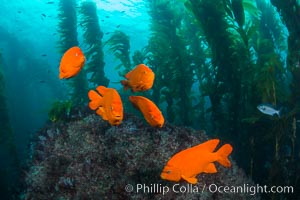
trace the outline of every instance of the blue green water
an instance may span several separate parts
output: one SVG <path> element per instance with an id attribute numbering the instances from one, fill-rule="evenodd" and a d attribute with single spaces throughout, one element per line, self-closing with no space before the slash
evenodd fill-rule
<path id="1" fill-rule="evenodd" d="M 54 101 L 68 98 L 68 88 L 64 87 L 65 82 L 58 79 L 58 68 L 61 55 L 56 48 L 59 41 L 58 26 L 58 1 L 33 1 L 17 0 L 15 1 L 1 1 L 0 38 L 0 48 L 5 61 L 4 69 L 6 76 L 7 97 L 11 118 L 17 140 L 22 142 L 17 145 L 18 151 L 22 158 L 28 143 L 29 135 L 34 133 L 34 131 L 43 126 L 47 119 L 47 114 L 49 109 Z M 97 13 L 99 17 L 99 23 L 104 34 L 103 41 L 107 40 L 113 31 L 118 30 L 126 32 L 131 39 L 131 46 L 132 52 L 144 47 L 147 43 L 147 39 L 149 35 L 149 18 L 144 1 L 116 1 L 112 2 L 106 1 L 94 1 L 97 6 Z M 108 78 L 113 82 L 117 82 L 121 80 L 115 68 L 119 63 L 109 51 L 105 47 L 105 72 Z M 78 29 L 79 41 L 79 45 L 83 46 L 82 30 Z M 111 83 L 109 87 L 121 88 L 120 84 Z"/>

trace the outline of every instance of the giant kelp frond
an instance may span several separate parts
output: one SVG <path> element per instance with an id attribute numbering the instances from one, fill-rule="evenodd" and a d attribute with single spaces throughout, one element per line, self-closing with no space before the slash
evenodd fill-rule
<path id="1" fill-rule="evenodd" d="M 243 27 L 248 23 L 245 17 L 245 9 L 239 0 L 234 2 L 227 0 L 213 0 L 209 1 L 201 0 L 189 0 L 185 5 L 193 14 L 199 23 L 208 45 L 211 50 L 211 59 L 209 64 L 202 64 L 203 70 L 197 70 L 197 76 L 203 78 L 199 80 L 204 93 L 209 96 L 212 105 L 211 110 L 212 117 L 214 120 L 213 126 L 214 130 L 218 132 L 222 129 L 222 135 L 228 137 L 234 132 L 239 135 L 239 125 L 241 116 L 245 114 L 244 109 L 242 106 L 245 102 L 248 95 L 247 93 L 250 89 L 252 85 L 247 85 L 246 79 L 253 80 L 253 74 L 249 73 L 251 66 L 250 54 L 247 35 Z M 227 127 L 221 124 L 233 124 Z M 231 3 L 237 3 L 234 5 Z"/>
<path id="2" fill-rule="evenodd" d="M 292 76 L 292 80 L 290 86 L 291 91 L 290 102 L 297 111 L 300 106 L 300 89 L 299 85 L 300 79 L 300 70 L 299 66 L 300 54 L 300 41 L 299 37 L 300 29 L 300 8 L 299 1 L 294 0 L 288 1 L 271 0 L 271 3 L 276 7 L 280 14 L 282 18 L 283 22 L 286 26 L 289 33 L 288 40 L 288 51 L 286 63 L 287 67 L 290 71 Z M 299 112 L 298 110 L 295 116 L 299 117 Z"/>
<path id="3" fill-rule="evenodd" d="M 171 11 L 170 13 L 170 9 L 168 6 L 169 2 L 166 0 L 152 0 L 149 5 L 149 14 L 153 20 L 152 23 L 158 22 L 156 23 L 158 23 L 167 25 L 169 21 L 173 19 L 173 16 Z M 161 17 L 164 16 L 163 18 Z"/>
<path id="4" fill-rule="evenodd" d="M 76 6 L 76 0 L 60 0 L 58 6 L 59 4 L 59 8 L 58 20 L 59 18 L 58 27 L 58 31 L 60 39 L 59 38 L 58 47 L 60 52 L 63 53 L 70 47 L 78 45 L 77 36 L 77 27 Z"/>
<path id="5" fill-rule="evenodd" d="M 80 11 L 81 17 L 80 24 L 84 32 L 83 36 L 85 41 L 89 46 L 88 48 L 90 48 L 94 45 L 97 45 L 99 41 L 100 40 L 101 40 L 103 36 L 103 32 L 100 29 L 98 18 L 96 10 L 97 8 L 95 3 L 94 2 L 86 1 L 88 2 L 84 2 L 81 4 Z"/>
<path id="6" fill-rule="evenodd" d="M 183 39 L 185 36 L 185 31 L 182 25 L 183 15 L 179 5 L 171 3 L 168 1 L 149 1 L 149 14 L 151 17 L 151 35 L 147 49 L 148 50 L 147 57 L 147 62 L 153 69 L 156 75 L 155 84 L 153 87 L 152 99 L 156 102 L 166 102 L 167 106 L 166 110 L 167 114 L 167 118 L 169 121 L 187 125 L 191 124 L 192 114 L 185 111 L 191 107 L 190 94 L 192 85 L 194 81 L 193 76 L 194 75 L 190 60 L 185 47 L 188 46 L 188 42 Z M 174 115 L 177 109 L 180 115 Z"/>
<path id="7" fill-rule="evenodd" d="M 257 63 L 256 76 L 255 81 L 258 89 L 262 95 L 262 100 L 266 102 L 271 102 L 276 105 L 278 98 L 280 102 L 285 100 L 281 98 L 287 95 L 277 95 L 286 90 L 286 86 L 282 83 L 285 83 L 285 71 L 283 62 L 281 60 L 281 50 L 279 50 L 280 46 L 284 44 L 284 38 L 285 38 L 283 30 L 284 30 L 279 20 L 278 15 L 277 18 L 274 8 L 270 4 L 258 0 L 257 5 L 261 12 L 262 13 L 259 28 L 259 36 L 256 41 L 253 47 L 256 51 L 257 55 Z"/>
<path id="8" fill-rule="evenodd" d="M 97 8 L 95 2 L 84 2 L 81 4 L 80 11 L 81 17 L 80 24 L 84 32 L 83 36 L 85 44 L 87 44 L 88 47 L 85 54 L 88 61 L 87 66 L 87 72 L 92 74 L 90 80 L 93 84 L 97 85 L 101 85 L 108 86 L 109 80 L 105 76 L 104 71 L 104 67 L 105 63 L 104 60 L 104 56 L 102 48 L 102 43 L 103 33 L 100 28 L 99 21 L 98 23 Z"/>
<path id="9" fill-rule="evenodd" d="M 296 186 L 294 187 L 299 187 L 300 179 L 299 174 L 291 172 L 291 166 L 300 165 L 295 162 L 299 163 L 299 159 L 294 159 L 295 157 L 299 158 L 299 146 L 295 145 L 299 142 L 299 130 L 296 123 L 299 119 L 300 97 L 300 89 L 299 85 L 300 79 L 300 70 L 299 66 L 300 54 L 300 40 L 299 36 L 300 32 L 300 5 L 298 0 L 282 1 L 284 0 L 271 0 L 271 2 L 276 8 L 281 17 L 283 22 L 286 26 L 288 33 L 287 44 L 288 50 L 286 62 L 286 68 L 290 71 L 291 77 L 290 89 L 291 93 L 289 97 L 289 102 L 293 111 L 291 111 L 284 121 L 287 125 L 279 130 L 276 134 L 276 144 L 274 160 L 276 161 L 272 166 L 272 174 L 270 174 L 270 179 L 274 185 L 279 184 L 291 184 Z M 291 149 L 290 157 L 282 156 L 280 158 L 280 150 L 287 146 Z M 285 196 L 280 198 L 299 198 L 300 193 L 297 191 L 294 196 Z M 288 170 L 289 174 L 283 173 Z M 300 170 L 297 167 L 293 170 Z M 281 134 L 284 136 L 280 138 Z"/>
<path id="10" fill-rule="evenodd" d="M 69 48 L 74 46 L 78 46 L 77 31 L 77 25 L 76 4 L 76 0 L 59 0 L 59 12 L 58 16 L 59 18 L 58 27 L 58 31 L 60 39 L 59 38 L 58 45 L 59 51 L 62 55 Z M 79 106 L 84 104 L 83 103 L 86 96 L 87 90 L 86 73 L 83 68 L 80 73 L 69 82 L 71 88 L 70 95 L 71 93 L 71 98 L 74 104 Z"/>
<path id="11" fill-rule="evenodd" d="M 132 59 L 134 67 L 135 66 L 141 63 L 144 63 L 147 58 L 147 53 L 146 48 L 142 48 L 142 50 L 136 50 L 133 54 Z"/>
<path id="12" fill-rule="evenodd" d="M 175 28 L 171 24 L 173 14 L 168 7 L 167 1 L 159 1 L 155 0 L 149 2 L 149 14 L 152 18 L 151 23 L 151 37 L 149 40 L 148 51 L 149 49 L 148 56 L 148 62 L 153 68 L 156 75 L 156 80 L 157 85 L 162 85 L 157 88 L 162 88 L 165 86 L 169 87 L 168 79 L 174 80 L 174 76 L 179 73 L 176 72 L 176 67 L 173 61 L 172 52 L 172 47 L 170 41 L 171 35 L 174 31 L 171 30 Z M 166 76 L 167 72 L 169 76 Z M 167 71 L 172 72 L 171 74 Z"/>
<path id="13" fill-rule="evenodd" d="M 235 20 L 240 28 L 244 28 L 242 27 L 247 23 L 252 22 L 252 23 L 259 20 L 261 15 L 261 11 L 257 8 L 256 2 L 251 0 L 232 0 L 231 2 L 229 1 L 224 1 L 225 10 L 229 18 L 231 18 L 231 20 Z"/>
<path id="14" fill-rule="evenodd" d="M 243 0 L 243 2 L 242 2 L 246 17 L 247 18 L 254 20 L 259 20 L 262 12 L 258 9 L 255 1 L 251 0 Z"/>
<path id="15" fill-rule="evenodd" d="M 192 11 L 195 15 L 195 17 L 200 24 L 207 40 L 211 45 L 212 43 L 213 38 L 218 38 L 216 37 L 220 34 L 224 34 L 224 32 L 218 30 L 225 30 L 228 28 L 228 24 L 226 22 L 226 16 L 227 16 L 224 5 L 221 1 L 216 0 L 208 1 L 195 0 L 191 0 L 186 3 L 186 7 Z"/>
<path id="16" fill-rule="evenodd" d="M 245 22 L 245 14 L 243 4 L 243 0 L 232 0 L 232 9 L 234 16 L 235 19 L 240 27 L 244 27 L 243 26 Z"/>
<path id="17" fill-rule="evenodd" d="M 269 3 L 267 3 L 263 1 L 257 0 L 257 5 L 262 14 L 261 13 L 261 17 L 264 22 L 264 30 L 262 27 L 261 31 L 264 32 L 268 31 L 269 32 L 264 34 L 269 34 L 274 43 L 274 48 L 275 48 L 280 51 L 283 51 L 287 49 L 286 42 L 287 36 L 287 32 L 280 19 L 280 17 L 273 6 Z"/>
<path id="18" fill-rule="evenodd" d="M 129 37 L 124 32 L 120 31 L 115 31 L 112 35 L 107 41 L 106 44 L 110 45 L 110 50 L 115 53 L 115 52 L 120 53 L 128 53 L 129 47 L 130 49 L 129 41 Z"/>
<path id="19" fill-rule="evenodd" d="M 209 44 L 212 49 L 213 55 L 212 61 L 214 65 L 218 67 L 219 73 L 223 75 L 220 77 L 224 83 L 225 83 L 232 78 L 227 78 L 225 77 L 228 72 L 222 70 L 231 70 L 231 66 L 226 67 L 230 63 L 241 53 L 235 46 L 236 43 L 240 43 L 241 41 L 239 36 L 235 30 L 233 24 L 228 20 L 229 16 L 227 10 L 228 6 L 225 1 L 220 1 L 216 0 L 210 1 L 204 1 L 190 0 L 189 2 L 190 6 L 188 6 L 194 14 L 196 18 L 200 23 L 202 29 Z M 242 66 L 236 66 L 237 68 Z"/>
<path id="20" fill-rule="evenodd" d="M 122 65 L 119 66 L 119 69 L 123 64 L 124 70 L 124 72 L 128 71 L 127 72 L 131 70 L 131 63 L 129 54 L 130 52 L 130 47 L 129 36 L 124 33 L 125 32 L 119 31 L 114 31 L 114 32 L 111 37 L 107 40 L 105 44 L 109 46 L 109 50 L 113 52 L 116 58 L 120 60 Z"/>

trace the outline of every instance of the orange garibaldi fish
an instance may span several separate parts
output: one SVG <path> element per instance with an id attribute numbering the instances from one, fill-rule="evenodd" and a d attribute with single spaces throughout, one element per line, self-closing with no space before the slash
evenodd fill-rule
<path id="1" fill-rule="evenodd" d="M 91 101 L 90 100 L 89 106 L 92 110 L 96 110 L 96 113 L 101 116 L 102 116 L 103 120 L 107 120 L 111 125 L 118 125 L 122 122 L 123 118 L 123 107 L 121 99 L 118 93 L 115 89 L 111 88 L 107 88 L 103 86 L 99 86 L 96 88 L 97 92 L 91 89 L 88 93 L 88 96 Z"/>
<path id="2" fill-rule="evenodd" d="M 151 126 L 160 128 L 163 126 L 164 122 L 164 118 L 161 112 L 157 106 L 150 100 L 144 97 L 140 96 L 130 96 L 129 99 L 134 106 L 135 107 L 142 112 L 143 115 L 145 119 Z"/>
<path id="3" fill-rule="evenodd" d="M 121 83 L 123 85 L 125 90 L 127 90 L 129 87 L 134 92 L 146 91 L 152 88 L 155 76 L 155 75 L 151 69 L 145 65 L 143 64 L 139 64 L 132 70 L 125 75 L 125 78 L 129 80 L 122 80 Z"/>
<path id="4" fill-rule="evenodd" d="M 216 173 L 217 170 L 213 162 L 217 161 L 218 162 L 225 167 L 230 167 L 231 163 L 228 158 L 229 155 L 232 151 L 232 145 L 228 144 L 223 145 L 217 152 L 213 152 L 219 143 L 219 139 L 212 139 L 196 146 L 187 149 L 180 152 L 176 154 L 168 161 L 161 174 L 161 178 L 167 180 L 179 182 L 181 178 L 192 184 L 196 184 L 197 182 L 196 176 L 200 173 L 204 172 L 207 173 Z"/>
<path id="5" fill-rule="evenodd" d="M 84 65 L 85 61 L 85 57 L 83 53 L 79 47 L 75 46 L 66 51 L 62 57 L 60 62 L 60 66 L 59 71 L 60 71 L 59 76 L 60 79 L 67 79 L 72 77 L 78 74 Z"/>

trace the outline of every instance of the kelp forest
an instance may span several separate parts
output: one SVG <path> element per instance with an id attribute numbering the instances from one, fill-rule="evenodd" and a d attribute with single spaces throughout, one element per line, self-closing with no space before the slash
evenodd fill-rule
<path id="1" fill-rule="evenodd" d="M 150 67 L 155 74 L 155 83 L 150 91 L 144 92 L 143 95 L 149 98 L 159 106 L 167 123 L 202 130 L 211 138 L 217 138 L 233 146 L 232 158 L 256 184 L 272 186 L 294 186 L 293 194 L 274 193 L 261 194 L 264 199 L 290 199 L 300 196 L 300 50 L 300 4 L 298 0 L 222 0 L 146 0 L 150 22 L 148 26 L 149 36 L 147 45 L 135 51 L 131 50 L 130 45 L 133 40 L 127 33 L 117 29 L 104 39 L 96 3 L 89 1 L 59 0 L 57 32 L 58 36 L 57 49 L 61 55 L 70 47 L 80 45 L 84 50 L 86 58 L 85 66 L 77 76 L 69 80 L 62 80 L 67 85 L 67 99 L 55 101 L 48 113 L 49 120 L 54 122 L 67 120 L 75 111 L 85 111 L 88 101 L 87 92 L 99 85 L 108 87 L 111 81 L 104 71 L 105 67 L 114 68 L 122 81 L 125 74 L 139 64 L 143 63 Z M 19 168 L 15 144 L 5 100 L 5 82 L 1 67 L 5 64 L 0 54 L 0 114 L 1 121 L 0 133 L 1 153 L 15 155 L 7 159 L 0 171 L 0 176 L 9 180 L 18 175 L 5 172 L 12 166 Z M 268 104 L 280 110 L 280 115 L 265 115 L 256 108 L 261 104 Z M 106 53 L 114 56 L 117 61 L 116 66 L 106 66 L 104 59 Z M 119 93 L 122 98 L 128 98 L 130 92 L 120 88 Z M 132 107 L 126 106 L 129 102 L 124 100 L 125 112 L 136 112 Z"/>
<path id="2" fill-rule="evenodd" d="M 152 0 L 148 2 L 151 22 L 149 26 L 151 34 L 148 45 L 136 52 L 132 52 L 132 61 L 129 55 L 130 48 L 128 38 L 124 32 L 116 31 L 106 43 L 110 49 L 121 62 L 117 69 L 123 68 L 125 72 L 139 63 L 146 63 L 152 68 L 156 75 L 152 92 L 147 95 L 155 102 L 163 106 L 163 110 L 168 122 L 183 126 L 187 126 L 206 130 L 209 136 L 221 138 L 228 142 L 232 143 L 235 148 L 233 157 L 254 181 L 262 185 L 292 185 L 296 188 L 300 187 L 300 178 L 298 172 L 300 168 L 299 118 L 300 48 L 300 6 L 298 1 L 273 0 L 269 3 L 261 0 L 252 1 L 248 0 L 213 0 L 209 1 L 199 0 L 191 0 L 180 3 L 174 1 Z M 256 106 L 262 103 L 268 103 L 281 110 L 281 116 L 270 116 L 260 113 Z M 272 199 L 288 198 L 288 194 L 264 194 Z"/>
<path id="3" fill-rule="evenodd" d="M 100 28 L 98 17 L 96 11 L 96 4 L 92 2 L 83 2 L 79 10 L 76 10 L 77 4 L 75 0 L 61 0 L 59 3 L 59 18 L 58 31 L 60 39 L 57 42 L 57 47 L 60 53 L 62 54 L 70 47 L 79 45 L 78 38 L 78 26 L 82 28 L 84 43 L 87 49 L 86 58 L 88 60 L 87 67 L 75 78 L 67 82 L 70 88 L 70 99 L 54 102 L 52 108 L 48 113 L 50 121 L 61 121 L 69 118 L 72 110 L 82 110 L 87 97 L 86 96 L 89 89 L 99 85 L 107 86 L 110 82 L 104 73 L 104 68 L 105 64 L 104 59 L 103 47 L 102 43 L 103 33 Z"/>
<path id="4" fill-rule="evenodd" d="M 73 105 L 80 105 L 86 97 L 79 94 L 86 94 L 87 89 L 98 84 L 107 86 L 109 81 L 105 76 L 103 70 L 105 64 L 103 48 L 107 48 L 121 63 L 115 67 L 121 78 L 139 63 L 144 63 L 150 66 L 155 73 L 155 83 L 152 91 L 145 94 L 161 107 L 168 122 L 178 125 L 191 127 L 205 130 L 209 136 L 221 138 L 234 146 L 233 157 L 254 181 L 262 185 L 292 185 L 296 188 L 300 187 L 300 151 L 299 129 L 300 115 L 300 6 L 298 1 L 273 0 L 269 3 L 262 0 L 212 0 L 208 1 L 202 0 L 175 1 L 157 0 L 149 0 L 147 4 L 151 21 L 149 25 L 150 33 L 148 45 L 135 52 L 131 52 L 130 43 L 131 38 L 124 32 L 118 30 L 114 31 L 108 40 L 103 41 L 103 33 L 97 17 L 95 4 L 91 2 L 82 3 L 77 14 L 75 0 L 60 0 L 60 16 L 59 31 L 61 40 L 59 41 L 61 53 L 70 47 L 78 44 L 77 35 L 77 26 L 83 29 L 84 43 L 87 49 L 88 65 L 84 72 L 71 81 L 72 95 L 70 99 Z M 262 103 L 268 103 L 281 110 L 282 116 L 268 116 L 259 112 L 257 106 Z M 279 199 L 283 197 L 277 194 L 273 196 L 268 194 L 269 199 Z M 53 108 L 64 107 L 66 104 L 59 104 Z"/>

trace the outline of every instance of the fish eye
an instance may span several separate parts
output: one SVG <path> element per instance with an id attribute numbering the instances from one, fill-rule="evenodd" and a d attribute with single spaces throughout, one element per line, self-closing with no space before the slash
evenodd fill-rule
<path id="1" fill-rule="evenodd" d="M 170 174 L 171 172 L 171 170 L 169 170 L 165 173 Z"/>
<path id="2" fill-rule="evenodd" d="M 111 112 L 113 109 L 112 105 L 110 108 Z"/>

